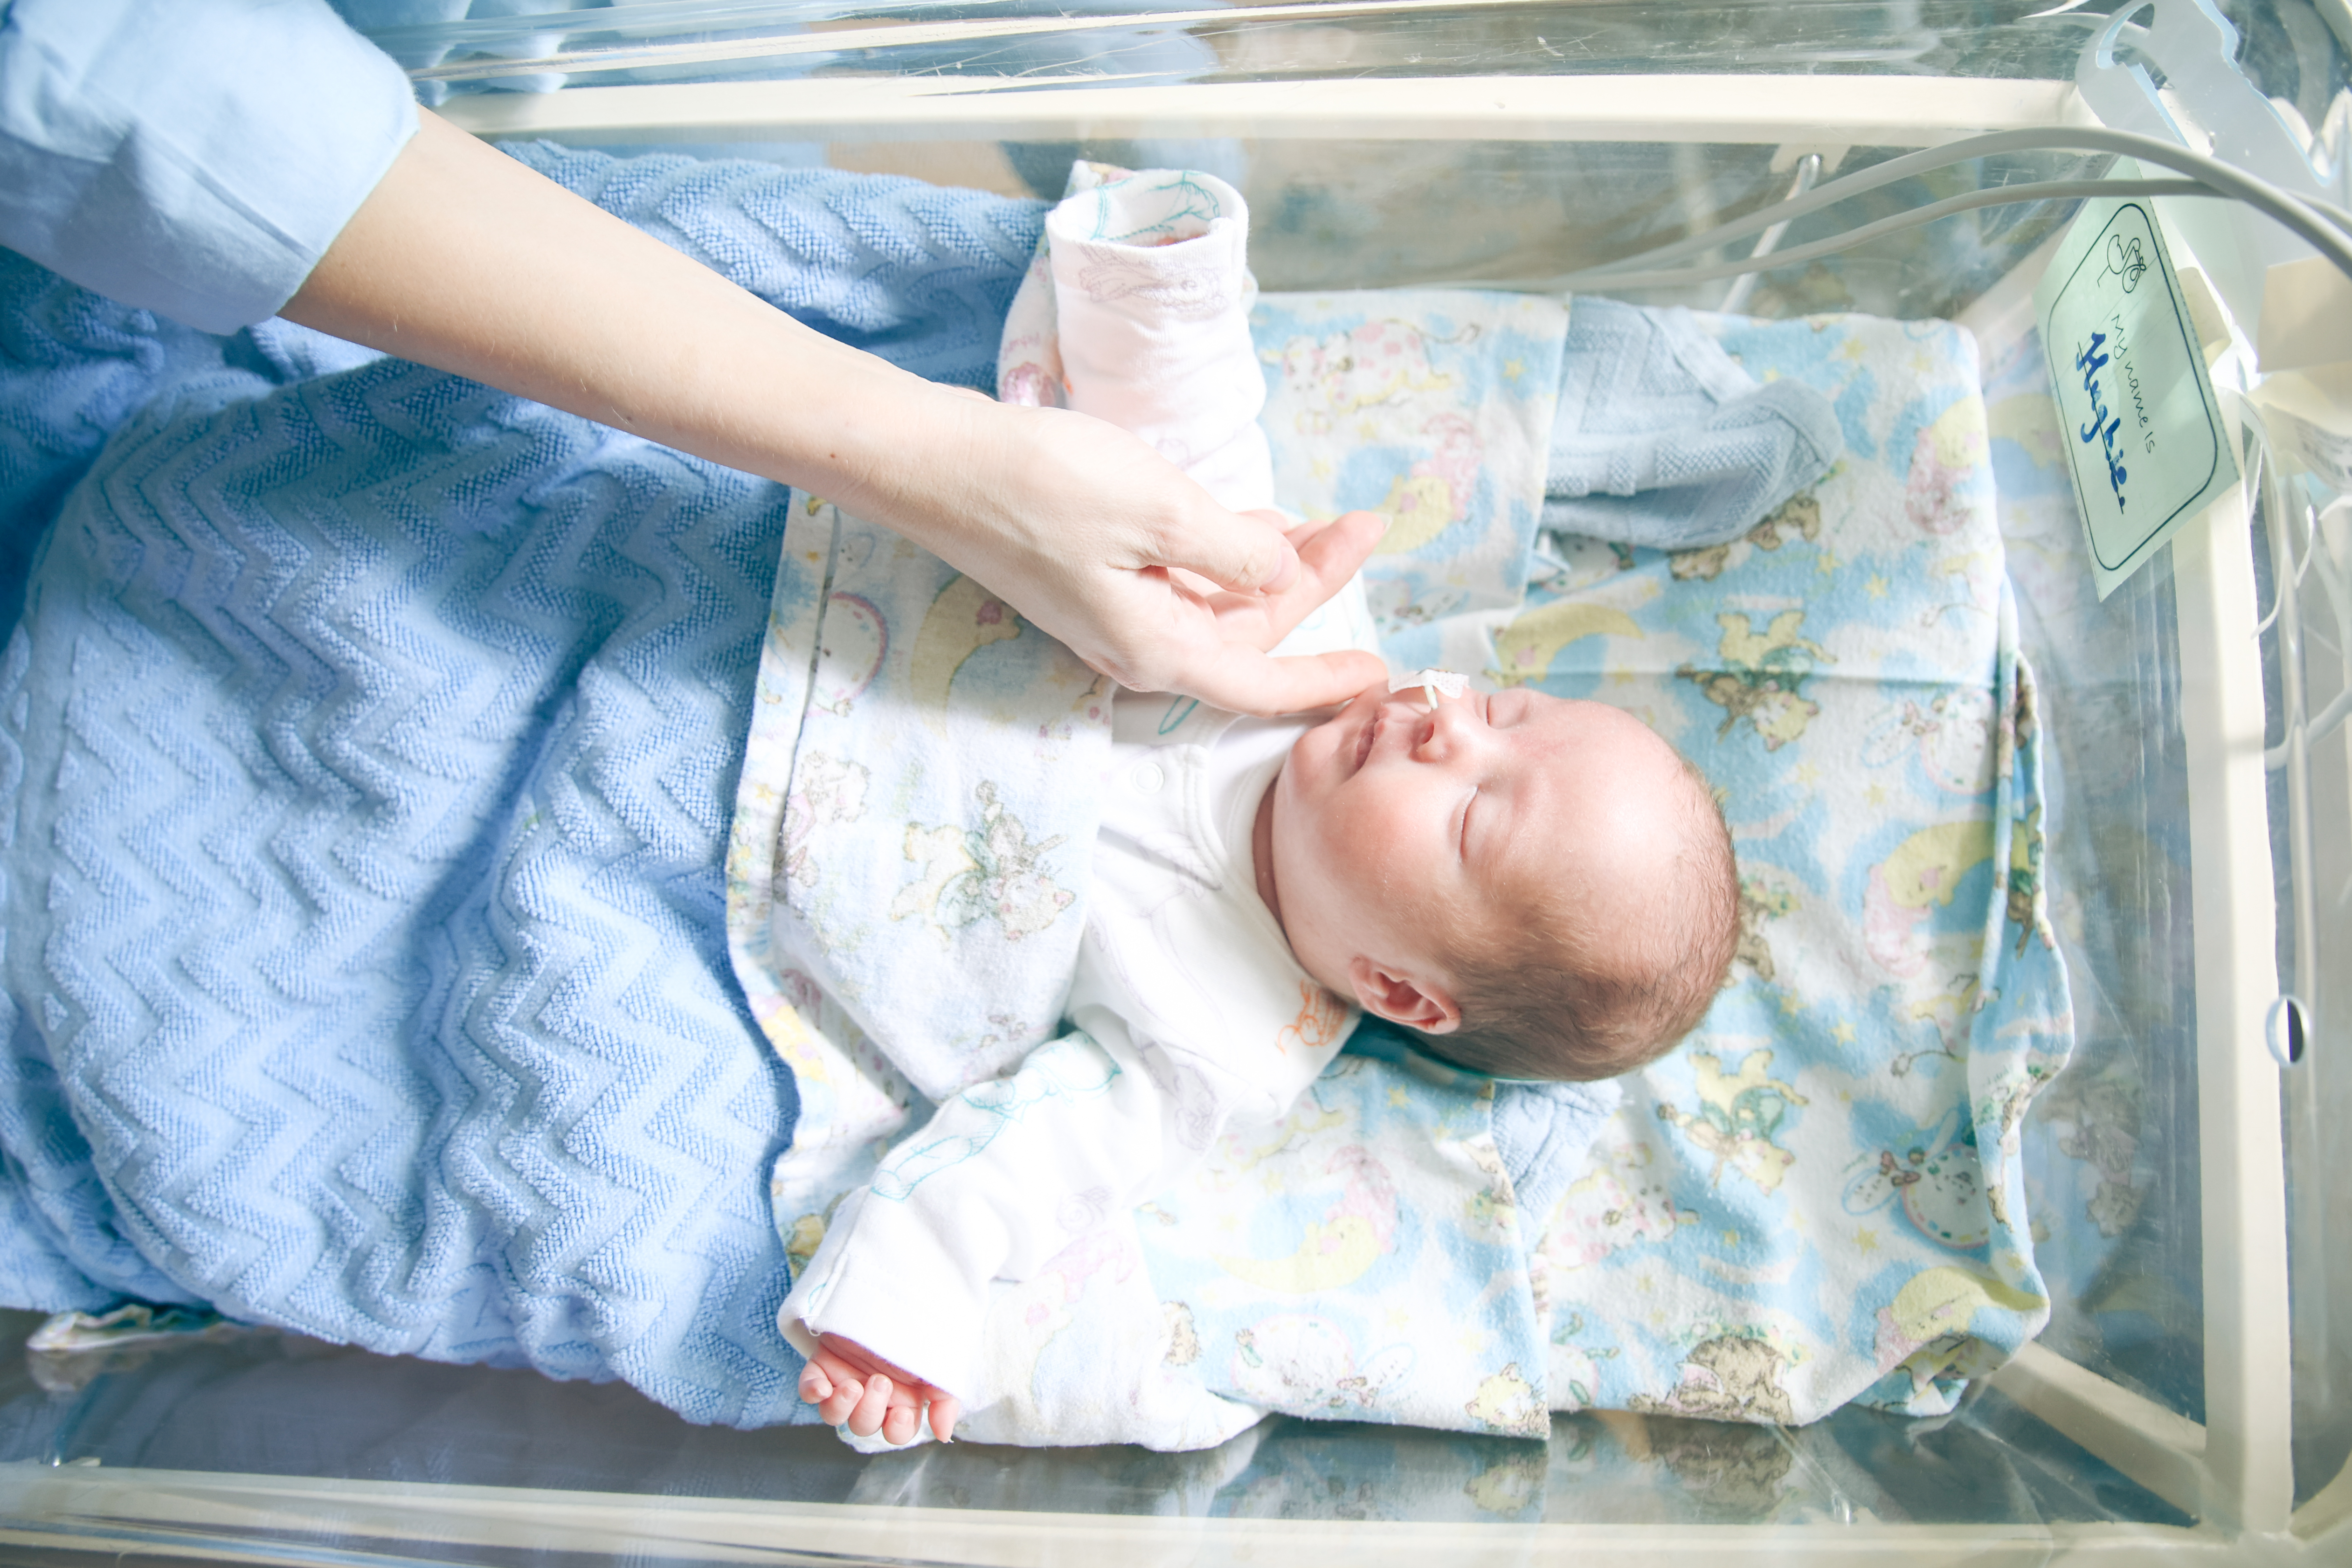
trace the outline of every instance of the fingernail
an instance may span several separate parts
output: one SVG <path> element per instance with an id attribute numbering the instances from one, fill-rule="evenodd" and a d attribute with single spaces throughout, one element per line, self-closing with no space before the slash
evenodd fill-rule
<path id="1" fill-rule="evenodd" d="M 1275 572 L 1264 586 L 1264 591 L 1270 593 L 1280 593 L 1295 581 L 1299 572 L 1299 562 L 1295 551 L 1286 544 Z"/>

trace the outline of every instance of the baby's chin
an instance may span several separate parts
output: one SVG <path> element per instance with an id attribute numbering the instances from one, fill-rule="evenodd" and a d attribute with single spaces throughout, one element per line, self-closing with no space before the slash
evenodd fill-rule
<path id="1" fill-rule="evenodd" d="M 1321 801 L 1308 779 L 1331 767 L 1332 758 L 1300 755 L 1317 732 L 1313 728 L 1300 737 L 1264 797 L 1267 831 L 1265 848 L 1272 862 L 1274 887 L 1270 905 L 1296 959 L 1317 981 L 1344 997 L 1350 995 L 1343 970 L 1325 962 L 1328 942 L 1318 938 L 1332 922 L 1333 913 L 1314 858 Z"/>

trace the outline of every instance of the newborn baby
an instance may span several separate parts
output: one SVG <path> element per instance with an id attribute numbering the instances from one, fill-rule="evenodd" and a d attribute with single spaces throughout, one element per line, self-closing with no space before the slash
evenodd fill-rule
<path id="1" fill-rule="evenodd" d="M 1493 1077 L 1590 1081 L 1626 1072 L 1667 1049 L 1696 1023 L 1727 977 L 1737 936 L 1737 881 L 1728 834 L 1711 792 L 1666 742 L 1621 709 L 1519 688 L 1476 693 L 1380 682 L 1320 720 L 1247 718 L 1161 694 L 1118 693 L 1100 800 L 1081 946 L 1064 1014 L 1074 1031 L 1034 1051 L 1011 1073 L 953 1095 L 833 1212 L 779 1319 L 808 1360 L 800 1390 L 827 1422 L 904 1443 L 923 1419 L 945 1440 L 963 1403 L 984 1397 L 981 1338 L 992 1282 L 1028 1279 L 1058 1254 L 1171 1186 L 1231 1131 L 1279 1124 L 1368 1011 L 1418 1031 L 1444 1061 Z M 1206 175 L 1150 176 L 1112 183 L 1048 217 L 1060 360 L 1026 385 L 1066 388 L 1071 406 L 1115 419 L 1172 453 L 1228 507 L 1263 506 L 1272 486 L 1255 417 L 1265 392 L 1248 342 L 1240 197 Z M 1360 583 L 1355 582 L 1282 640 L 1279 653 L 1378 649 Z M 1316 572 L 1350 572 L 1373 541 L 1362 516 L 1292 535 Z M 1007 361 L 1025 308 L 1016 300 Z"/>
<path id="2" fill-rule="evenodd" d="M 1440 699 L 1421 685 L 1392 693 L 1381 683 L 1317 724 L 1239 718 L 1166 696 L 1122 695 L 1084 946 L 1067 1016 L 1084 1031 L 1037 1051 L 1010 1077 L 951 1099 L 836 1215 L 782 1315 L 809 1361 L 800 1388 L 828 1422 L 906 1442 L 923 1411 L 944 1439 L 971 1384 L 989 1281 L 1024 1279 L 1076 1237 L 1169 1186 L 1229 1130 L 1277 1124 L 1341 1046 L 1361 1009 L 1418 1030 L 1443 1061 L 1494 1077 L 1588 1080 L 1617 1075 L 1654 1059 L 1695 1026 L 1727 977 L 1737 937 L 1737 880 L 1729 838 L 1713 795 L 1670 746 L 1621 709 L 1518 689 Z"/>
<path id="3" fill-rule="evenodd" d="M 1300 737 L 1256 811 L 1253 838 L 1256 887 L 1301 966 L 1324 986 L 1378 1015 L 1435 1037 L 1433 1053 L 1479 1072 L 1507 1078 L 1586 1080 L 1614 1076 L 1651 1061 L 1695 1026 L 1726 977 L 1737 938 L 1737 883 L 1727 831 L 1709 789 L 1672 747 L 1622 709 L 1518 688 L 1433 702 L 1433 688 L 1372 689 Z"/>

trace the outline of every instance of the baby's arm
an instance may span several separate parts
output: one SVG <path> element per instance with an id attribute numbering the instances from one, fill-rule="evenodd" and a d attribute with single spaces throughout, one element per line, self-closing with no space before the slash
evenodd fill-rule
<path id="1" fill-rule="evenodd" d="M 1107 1045 L 1076 1032 L 1038 1049 L 1009 1077 L 977 1085 L 943 1103 L 924 1129 L 892 1151 L 867 1186 L 843 1202 L 779 1315 L 783 1333 L 811 1361 L 800 1391 L 829 1421 L 846 1420 L 853 1433 L 914 1436 L 926 1407 L 938 1432 L 942 1398 L 953 1401 L 945 1420 L 979 1396 L 984 1379 L 982 1329 L 992 1281 L 1027 1280 L 1074 1242 L 1164 1187 L 1223 1118 L 1224 1107 L 1190 1094 L 1181 1107 L 1162 1091 L 1122 1037 Z M 1196 1136 L 1173 1132 L 1181 1115 Z"/>

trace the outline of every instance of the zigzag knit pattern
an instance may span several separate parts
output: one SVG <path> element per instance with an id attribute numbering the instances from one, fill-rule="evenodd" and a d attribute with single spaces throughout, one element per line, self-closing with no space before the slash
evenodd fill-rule
<path id="1" fill-rule="evenodd" d="M 993 391 L 999 343 L 1010 301 L 1039 241 L 1047 204 L 933 186 L 910 179 L 656 155 L 623 161 L 541 142 L 508 149 L 520 160 L 829 336 L 877 354 L 929 379 Z"/>
<path id="2" fill-rule="evenodd" d="M 49 1309 L 134 1297 L 208 1301 L 231 1315 L 381 1350 L 627 1381 L 696 1420 L 751 1425 L 796 1418 L 796 1360 L 772 1327 L 786 1268 L 766 1209 L 766 1167 L 789 1137 L 795 1096 L 734 989 L 723 935 L 722 852 L 785 504 L 781 489 L 439 372 L 385 359 L 344 371 L 284 328 L 194 342 L 33 273 L 0 273 L 0 455 L 17 531 L 67 488 L 0 672 L 0 1301 Z M 627 162 L 535 148 L 530 161 L 826 329 L 941 377 L 985 382 L 1003 311 L 1034 243 L 1038 204 L 833 174 L 661 157 Z"/>
<path id="3" fill-rule="evenodd" d="M 224 352 L 234 340 L 211 338 L 89 292 L 5 250 L 0 250 L 0 630 L 13 628 L 19 612 L 32 555 L 72 486 L 86 473 L 109 435 L 170 383 L 223 377 L 244 381 L 250 393 L 267 390 L 268 382 L 226 364 Z"/>

